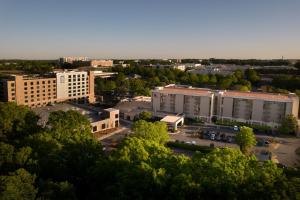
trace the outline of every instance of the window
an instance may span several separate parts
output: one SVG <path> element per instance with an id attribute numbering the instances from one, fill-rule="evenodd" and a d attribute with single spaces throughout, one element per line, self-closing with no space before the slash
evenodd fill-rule
<path id="1" fill-rule="evenodd" d="M 27 82 L 25 82 L 24 85 L 27 86 Z"/>
<path id="2" fill-rule="evenodd" d="M 119 115 L 117 114 L 115 114 L 115 118 L 119 118 Z"/>
<path id="3" fill-rule="evenodd" d="M 56 83 L 55 79 L 54 81 L 53 79 L 53 83 Z"/>
<path id="4" fill-rule="evenodd" d="M 25 87 L 24 90 L 27 90 L 29 88 Z"/>
<path id="5" fill-rule="evenodd" d="M 102 124 L 102 129 L 105 129 L 105 124 Z"/>
<path id="6" fill-rule="evenodd" d="M 97 130 L 97 126 L 93 126 L 93 132 L 96 132 Z"/>
<path id="7" fill-rule="evenodd" d="M 39 85 L 39 81 L 37 81 L 36 84 Z"/>
<path id="8" fill-rule="evenodd" d="M 50 82 L 52 81 L 48 80 L 48 84 L 52 83 Z"/>
<path id="9" fill-rule="evenodd" d="M 42 84 L 45 84 L 45 81 L 42 81 Z"/>
<path id="10" fill-rule="evenodd" d="M 25 100 L 25 103 L 28 103 L 28 100 Z"/>
<path id="11" fill-rule="evenodd" d="M 16 85 L 13 83 L 11 83 L 11 87 L 14 87 Z"/>

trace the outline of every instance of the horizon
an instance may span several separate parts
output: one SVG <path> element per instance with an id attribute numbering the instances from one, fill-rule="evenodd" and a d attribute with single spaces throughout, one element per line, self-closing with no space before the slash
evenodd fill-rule
<path id="1" fill-rule="evenodd" d="M 65 1 L 61 2 L 45 1 L 41 2 L 30 0 L 25 2 L 5 0 L 0 3 L 0 25 L 3 29 L 0 33 L 0 59 L 41 60 L 51 60 L 70 55 L 76 57 L 82 55 L 90 58 L 119 59 L 201 59 L 215 58 L 220 59 L 283 59 L 296 60 L 300 58 L 300 26 L 300 19 L 298 9 L 300 5 L 299 1 L 289 0 L 283 2 L 279 0 L 269 1 L 269 0 L 245 2 L 234 0 L 224 2 L 212 1 L 196 1 L 192 0 L 185 2 L 168 0 L 161 2 L 156 0 L 149 2 L 143 2 L 135 0 L 130 0 L 125 2 L 119 1 Z"/>

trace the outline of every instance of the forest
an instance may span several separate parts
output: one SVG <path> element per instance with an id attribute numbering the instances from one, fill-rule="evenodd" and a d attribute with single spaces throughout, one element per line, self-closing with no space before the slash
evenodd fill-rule
<path id="1" fill-rule="evenodd" d="M 23 199 L 27 200 L 34 199 L 300 199 L 300 171 L 281 167 L 270 161 L 260 162 L 252 155 L 238 149 L 226 148 L 216 148 L 208 153 L 197 152 L 191 157 L 180 154 L 176 154 L 165 144 L 169 140 L 166 123 L 158 122 L 137 121 L 132 128 L 133 134 L 125 139 L 111 152 L 104 152 L 101 143 L 96 140 L 91 133 L 89 121 L 77 111 L 56 111 L 51 113 L 46 127 L 39 127 L 38 122 L 38 117 L 26 107 L 17 105 L 13 103 L 0 103 L 0 199 Z"/>

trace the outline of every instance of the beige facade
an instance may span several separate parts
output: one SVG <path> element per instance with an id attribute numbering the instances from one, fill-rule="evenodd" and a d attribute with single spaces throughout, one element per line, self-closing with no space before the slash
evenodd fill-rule
<path id="1" fill-rule="evenodd" d="M 113 60 L 91 60 L 90 63 L 91 66 L 94 67 L 112 67 L 113 65 Z"/>
<path id="2" fill-rule="evenodd" d="M 93 72 L 85 72 L 65 71 L 63 72 L 57 72 L 53 74 L 46 77 L 33 76 L 29 77 L 29 76 L 16 75 L 11 77 L 10 79 L 2 80 L 2 94 L 3 98 L 2 101 L 15 102 L 19 105 L 26 105 L 30 107 L 35 107 L 44 106 L 50 103 L 61 102 L 67 100 L 74 100 L 87 101 L 91 103 L 95 102 L 94 91 L 94 76 Z"/>
<path id="3" fill-rule="evenodd" d="M 221 91 L 216 94 L 219 100 L 218 100 L 215 108 L 215 115 L 220 119 L 225 119 L 257 124 L 262 124 L 270 126 L 275 127 L 279 125 L 286 115 L 291 114 L 297 117 L 299 108 L 299 98 L 294 94 L 281 95 L 281 94 L 262 93 L 252 92 L 225 91 Z"/>
<path id="4" fill-rule="evenodd" d="M 205 89 L 186 87 L 180 87 L 173 85 L 163 87 L 159 87 L 152 91 L 152 110 L 157 117 L 159 112 L 177 114 L 184 114 L 186 117 L 202 119 L 209 122 L 214 115 L 217 119 L 226 120 L 231 120 L 256 124 L 266 125 L 274 127 L 278 126 L 286 115 L 291 114 L 297 117 L 299 108 L 299 98 L 294 94 L 289 94 L 285 95 L 281 94 L 276 94 L 252 92 L 226 91 L 216 91 Z"/>
<path id="5" fill-rule="evenodd" d="M 212 108 L 214 93 L 209 90 L 205 89 L 184 88 L 174 87 L 160 87 L 153 91 L 152 92 L 152 107 L 154 115 L 158 115 L 160 112 L 174 114 L 183 114 L 189 118 L 195 118 L 202 119 L 206 121 L 210 120 L 212 113 Z"/>
<path id="6" fill-rule="evenodd" d="M 118 128 L 119 126 L 119 110 L 111 108 L 108 108 L 103 111 L 104 116 L 102 120 L 92 122 L 91 124 L 92 128 L 92 132 L 95 133 L 105 131 L 111 129 Z"/>

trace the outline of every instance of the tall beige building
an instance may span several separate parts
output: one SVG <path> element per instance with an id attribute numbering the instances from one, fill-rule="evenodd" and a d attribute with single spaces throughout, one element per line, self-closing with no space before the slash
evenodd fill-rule
<path id="1" fill-rule="evenodd" d="M 174 85 L 170 85 L 165 87 L 159 87 L 152 91 L 152 108 L 155 115 L 160 113 L 183 114 L 187 117 L 203 119 L 205 121 L 210 121 L 214 115 L 217 119 L 224 120 L 237 121 L 271 126 L 274 127 L 278 126 L 286 115 L 291 114 L 298 117 L 299 103 L 299 99 L 297 95 L 293 94 L 276 94 L 252 92 L 226 91 L 217 91 L 206 89 L 187 87 L 179 87 Z"/>
<path id="2" fill-rule="evenodd" d="M 0 86 L 1 90 L 0 90 L 2 98 L 1 99 L 2 101 L 15 102 L 19 105 L 26 105 L 30 107 L 35 107 L 44 106 L 50 103 L 60 102 L 68 100 L 74 100 L 91 103 L 95 102 L 94 89 L 94 72 L 74 71 L 64 71 L 60 72 L 56 72 L 52 74 L 45 76 L 36 76 L 14 75 L 11 76 L 6 79 L 2 80 Z"/>

